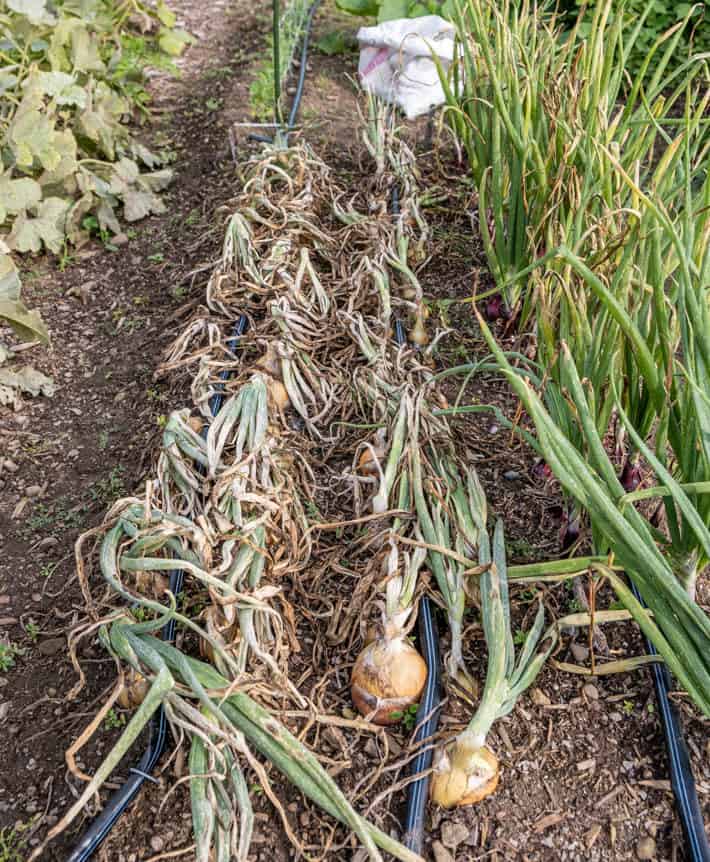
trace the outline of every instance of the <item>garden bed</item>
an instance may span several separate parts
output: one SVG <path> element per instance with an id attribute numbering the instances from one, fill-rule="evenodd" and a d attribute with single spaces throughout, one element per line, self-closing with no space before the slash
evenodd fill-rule
<path id="1" fill-rule="evenodd" d="M 0 825 L 32 824 L 31 842 L 41 836 L 71 802 L 75 780 L 65 783 L 63 752 L 87 722 L 114 675 L 114 664 L 94 642 L 81 657 L 88 684 L 77 701 L 63 700 L 75 679 L 61 638 L 85 613 L 74 571 L 72 544 L 79 532 L 99 524 L 106 504 L 130 491 L 141 493 L 141 478 L 150 472 L 163 416 L 189 398 L 187 374 L 153 379 L 163 350 L 202 298 L 211 263 L 218 254 L 230 199 L 240 191 L 237 169 L 254 147 L 241 138 L 233 151 L 227 129 L 247 118 L 247 91 L 269 21 L 267 8 L 225 7 L 223 19 L 187 3 L 180 12 L 199 41 L 186 56 L 181 80 L 155 80 L 156 126 L 150 130 L 177 150 L 177 177 L 164 217 L 151 219 L 114 252 L 95 246 L 60 272 L 55 263 L 40 258 L 25 285 L 26 300 L 41 311 L 54 337 L 54 350 L 35 362 L 58 380 L 54 400 L 25 402 L 19 414 L 0 414 L 3 447 L 19 469 L 2 475 L 0 588 L 7 635 L 25 651 L 5 674 L 0 705 L 16 759 L 3 773 Z M 503 763 L 502 788 L 478 806 L 453 813 L 431 810 L 426 852 L 437 860 L 634 859 L 640 843 L 653 838 L 656 859 L 684 859 L 649 671 L 591 679 L 547 667 L 510 715 L 497 724 L 491 740 Z M 325 545 L 300 578 L 284 587 L 301 651 L 290 656 L 289 671 L 321 713 L 343 720 L 310 727 L 304 738 L 357 807 L 386 831 L 397 829 L 403 814 L 406 749 L 412 728 L 357 728 L 349 700 L 349 671 L 360 645 L 357 627 L 339 644 L 332 627 L 352 601 L 353 585 L 341 569 L 332 569 L 339 549 Z M 425 187 L 435 187 L 441 198 L 428 216 L 432 226 L 431 258 L 419 275 L 434 322 L 452 328 L 435 355 L 437 371 L 487 353 L 468 303 L 474 284 L 489 284 L 483 254 L 472 231 L 469 201 L 458 180 L 463 170 L 445 139 L 428 148 L 424 122 L 405 132 L 418 155 Z M 560 551 L 559 493 L 553 483 L 535 477 L 534 456 L 488 415 L 478 414 L 454 421 L 456 440 L 471 451 L 493 514 L 504 518 L 510 563 L 555 557 Z M 366 185 L 373 171 L 364 147 L 353 137 L 359 101 L 343 70 L 355 73 L 356 55 L 328 57 L 312 52 L 302 113 L 305 139 L 354 196 Z M 148 784 L 96 856 L 111 862 L 140 862 L 181 850 L 190 859 L 192 839 L 188 788 L 183 754 L 162 762 L 157 784 Z M 307 855 L 333 859 L 362 858 L 350 836 L 274 774 L 273 786 Z M 250 859 L 269 860 L 297 858 L 272 805 L 254 784 L 255 831 Z M 681 699 L 703 807 L 710 816 L 707 726 Z M 466 400 L 496 404 L 508 417 L 515 415 L 516 401 L 499 378 L 485 377 L 468 383 Z M 485 645 L 476 614 L 466 617 L 466 662 L 479 680 L 485 676 Z M 609 635 L 611 655 L 639 654 L 643 648 L 635 626 L 626 624 Z M 83 760 L 89 774 L 123 725 L 118 709 Z M 574 595 L 562 584 L 543 591 L 548 612 L 558 617 L 576 608 Z M 584 662 L 587 632 L 563 637 L 556 659 Z M 530 627 L 531 591 L 513 591 L 513 631 Z M 462 726 L 471 708 L 451 695 L 441 729 L 447 733 Z M 78 823 L 47 851 L 47 859 L 63 859 L 85 823 Z M 316 37 L 344 24 L 326 9 L 316 18 Z M 314 501 L 329 521 L 338 517 L 337 502 L 325 496 Z M 452 403 L 459 389 L 451 383 L 446 394 Z M 302 715 L 286 720 L 303 729 Z"/>

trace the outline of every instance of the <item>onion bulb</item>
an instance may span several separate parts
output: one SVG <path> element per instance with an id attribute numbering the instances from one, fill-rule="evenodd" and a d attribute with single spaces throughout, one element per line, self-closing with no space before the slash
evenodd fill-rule
<path id="1" fill-rule="evenodd" d="M 269 398 L 279 411 L 285 410 L 290 404 L 290 397 L 284 384 L 278 378 L 271 378 L 268 383 L 268 388 Z"/>
<path id="2" fill-rule="evenodd" d="M 376 724 L 389 725 L 397 723 L 402 717 L 407 708 L 418 702 L 427 678 L 427 666 L 423 658 L 403 634 L 390 638 L 380 637 L 368 644 L 359 655 L 353 668 L 351 679 L 351 691 L 353 702 L 358 711 Z"/>
<path id="3" fill-rule="evenodd" d="M 141 705 L 147 694 L 150 688 L 149 682 L 139 673 L 131 668 L 117 699 L 119 704 L 125 709 L 134 709 Z"/>
<path id="4" fill-rule="evenodd" d="M 280 378 L 282 373 L 281 364 L 280 360 L 272 343 L 269 343 L 263 356 L 258 359 L 255 364 L 260 368 L 266 371 L 272 377 Z"/>
<path id="5" fill-rule="evenodd" d="M 417 311 L 414 325 L 409 334 L 410 339 L 416 346 L 423 347 L 427 345 L 430 340 L 424 325 L 424 314 L 423 307 L 421 304 L 417 310 Z"/>
<path id="6" fill-rule="evenodd" d="M 362 452 L 358 460 L 358 472 L 363 475 L 368 476 L 373 476 L 379 474 L 378 461 L 382 462 L 386 453 L 386 434 L 385 429 L 379 429 L 371 446 L 367 446 Z"/>
<path id="7" fill-rule="evenodd" d="M 463 734 L 441 751 L 432 776 L 431 795 L 434 802 L 445 808 L 475 804 L 495 791 L 499 780 L 500 770 L 499 762 L 495 754 L 485 745 L 471 745 Z"/>
<path id="8" fill-rule="evenodd" d="M 134 576 L 136 589 L 139 594 L 157 599 L 161 599 L 169 589 L 169 579 L 160 573 L 148 571 L 137 571 Z"/>
<path id="9" fill-rule="evenodd" d="M 194 432 L 201 435 L 205 422 L 203 417 L 199 415 L 192 415 L 188 418 L 187 423 Z"/>

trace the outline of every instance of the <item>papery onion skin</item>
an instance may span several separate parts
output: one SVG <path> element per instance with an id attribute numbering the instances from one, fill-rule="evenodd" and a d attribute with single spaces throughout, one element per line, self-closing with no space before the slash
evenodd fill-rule
<path id="1" fill-rule="evenodd" d="M 279 411 L 287 410 L 290 404 L 290 397 L 285 386 L 280 380 L 273 378 L 268 382 L 268 390 L 270 398 Z"/>
<path id="2" fill-rule="evenodd" d="M 135 709 L 140 706 L 147 694 L 150 688 L 150 683 L 139 673 L 132 669 L 127 674 L 127 679 L 118 695 L 117 699 L 120 706 L 125 709 Z"/>
<path id="3" fill-rule="evenodd" d="M 500 775 L 500 766 L 497 756 L 485 745 L 472 749 L 456 741 L 443 752 L 434 770 L 431 781 L 431 797 L 434 802 L 444 808 L 450 808 L 476 804 L 496 790 Z"/>
<path id="4" fill-rule="evenodd" d="M 419 653 L 403 635 L 388 639 L 378 638 L 367 645 L 360 654 L 353 668 L 351 680 L 351 692 L 354 705 L 360 713 L 377 725 L 391 725 L 399 722 L 407 708 L 418 702 L 427 678 L 427 665 Z"/>

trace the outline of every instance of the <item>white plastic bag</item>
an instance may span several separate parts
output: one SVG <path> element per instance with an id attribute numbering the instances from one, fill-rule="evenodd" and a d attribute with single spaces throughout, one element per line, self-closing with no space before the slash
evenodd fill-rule
<path id="1" fill-rule="evenodd" d="M 436 54 L 444 70 L 448 70 L 453 58 L 455 27 L 439 16 L 433 15 L 416 18 L 391 20 L 375 26 L 360 28 L 357 35 L 360 46 L 359 75 L 363 87 L 390 102 L 397 103 L 409 120 L 425 113 L 433 106 L 443 104 L 445 97 L 431 52 Z"/>

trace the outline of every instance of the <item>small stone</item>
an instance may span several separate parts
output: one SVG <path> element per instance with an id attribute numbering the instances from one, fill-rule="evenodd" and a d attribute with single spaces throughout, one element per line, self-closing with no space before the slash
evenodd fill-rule
<path id="1" fill-rule="evenodd" d="M 41 495 L 43 488 L 39 485 L 29 485 L 25 490 L 25 495 L 30 498 L 37 497 Z"/>
<path id="2" fill-rule="evenodd" d="M 570 647 L 573 656 L 576 661 L 581 663 L 587 660 L 589 656 L 589 649 L 583 645 L 576 642 L 573 642 Z"/>
<path id="3" fill-rule="evenodd" d="M 113 245 L 119 246 L 126 245 L 129 241 L 129 237 L 124 233 L 122 232 L 112 237 L 111 241 Z"/>
<path id="4" fill-rule="evenodd" d="M 51 638 L 41 642 L 38 647 L 40 653 L 45 656 L 52 656 L 57 654 L 66 648 L 67 643 L 65 638 L 61 637 Z"/>
<path id="5" fill-rule="evenodd" d="M 599 700 L 599 693 L 597 687 L 590 683 L 586 683 L 582 688 L 582 691 L 586 697 L 590 700 Z"/>
<path id="6" fill-rule="evenodd" d="M 161 852 L 164 848 L 165 844 L 164 839 L 156 835 L 150 838 L 150 845 L 153 851 L 157 853 Z"/>
<path id="7" fill-rule="evenodd" d="M 441 842 L 435 840 L 432 845 L 432 850 L 435 862 L 455 862 L 454 858 Z"/>
<path id="8" fill-rule="evenodd" d="M 38 545 L 38 549 L 45 549 L 49 548 L 54 547 L 59 544 L 59 540 L 53 536 L 48 536 L 41 540 Z"/>
<path id="9" fill-rule="evenodd" d="M 653 860 L 656 856 L 656 842 L 650 836 L 646 836 L 639 841 L 636 848 L 636 855 L 639 860 Z"/>
<path id="10" fill-rule="evenodd" d="M 538 688 L 534 688 L 531 693 L 531 699 L 535 705 L 543 707 L 551 705 L 551 701 L 549 697 L 541 690 Z"/>
<path id="11" fill-rule="evenodd" d="M 32 601 L 37 602 L 37 603 L 42 601 L 42 595 L 36 592 L 31 594 Z"/>
<path id="12" fill-rule="evenodd" d="M 3 468 L 9 472 L 13 473 L 18 470 L 18 466 L 10 459 L 6 458 L 3 463 Z"/>
<path id="13" fill-rule="evenodd" d="M 515 481 L 519 479 L 521 474 L 517 471 L 513 470 L 508 470 L 503 473 L 503 478 L 509 481 Z"/>
<path id="14" fill-rule="evenodd" d="M 468 838 L 469 831 L 464 824 L 454 822 L 446 821 L 441 824 L 441 838 L 444 845 L 449 848 L 454 849 Z"/>

